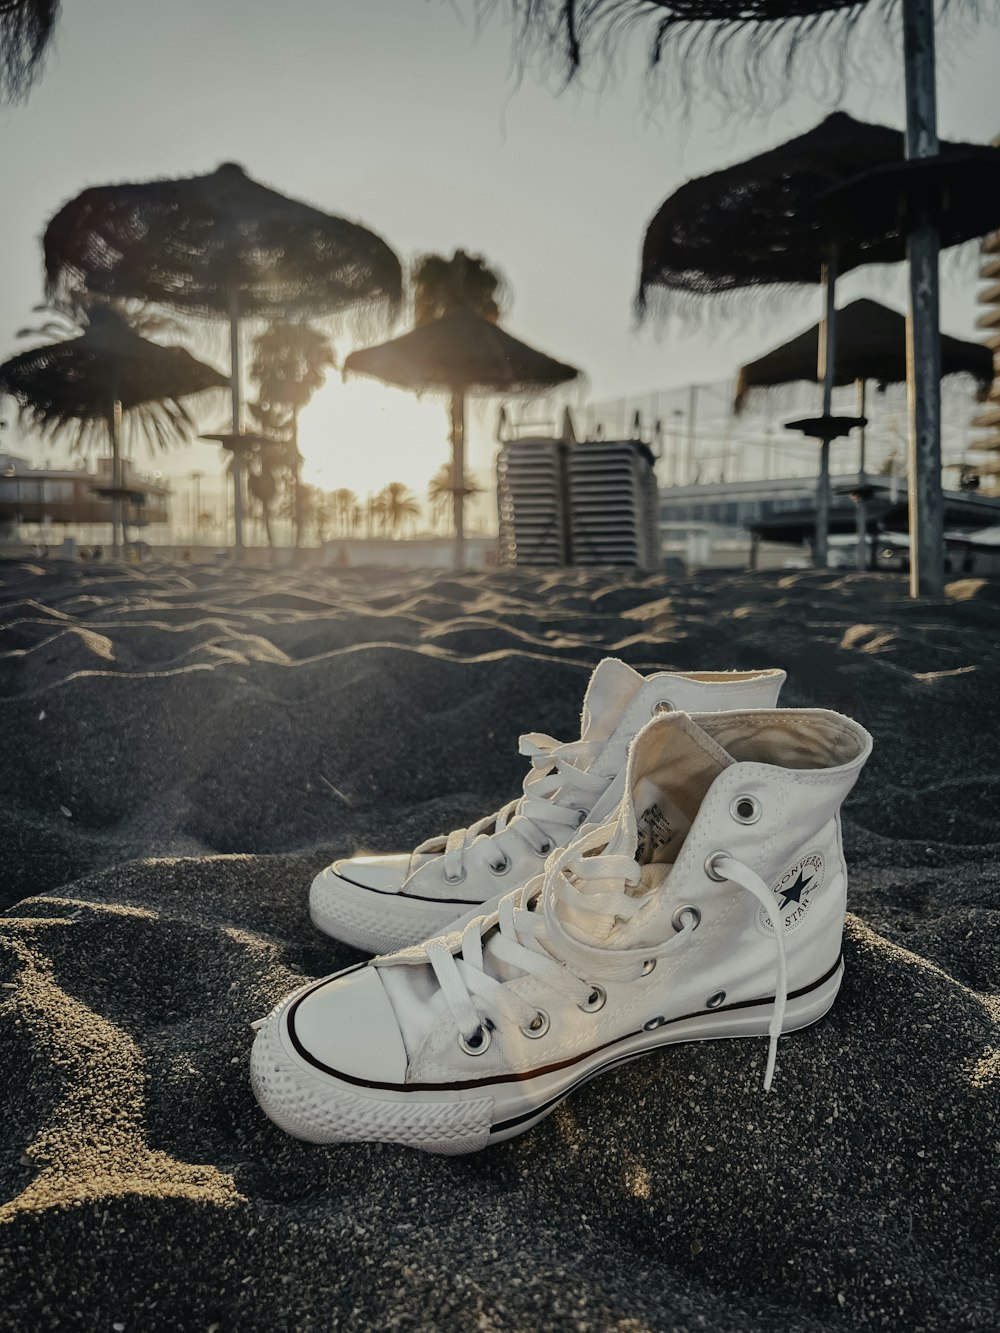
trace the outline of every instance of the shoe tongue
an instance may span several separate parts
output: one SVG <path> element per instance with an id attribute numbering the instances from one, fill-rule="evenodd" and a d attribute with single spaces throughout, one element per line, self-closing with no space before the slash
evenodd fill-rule
<path id="1" fill-rule="evenodd" d="M 632 855 L 642 868 L 639 885 L 629 891 L 638 896 L 663 886 L 707 793 L 718 775 L 735 760 L 687 715 L 678 713 L 660 716 L 641 732 L 631 750 L 626 777 L 626 789 L 606 848 L 597 855 Z M 557 913 L 572 935 L 586 944 L 605 944 L 615 930 L 616 918 L 603 917 L 560 904 Z M 600 893 L 623 886 L 597 880 L 581 880 L 576 884 L 582 893 Z"/>
<path id="2" fill-rule="evenodd" d="M 582 712 L 581 739 L 603 741 L 610 737 L 629 703 L 644 682 L 642 676 L 622 661 L 611 657 L 601 661 L 594 670 L 586 691 Z"/>

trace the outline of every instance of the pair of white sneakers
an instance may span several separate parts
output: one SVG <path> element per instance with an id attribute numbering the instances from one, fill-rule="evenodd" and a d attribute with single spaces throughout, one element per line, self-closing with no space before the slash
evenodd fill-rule
<path id="1" fill-rule="evenodd" d="M 312 1142 L 385 1141 L 452 1155 L 474 1151 L 525 1132 L 592 1076 L 674 1042 L 737 1036 L 769 1036 L 764 1087 L 771 1085 L 779 1035 L 814 1023 L 830 1009 L 840 985 L 847 878 L 838 812 L 872 749 L 871 736 L 855 721 L 828 710 L 776 708 L 785 672 L 657 673 L 645 678 L 614 658 L 596 667 L 585 695 L 580 739 L 566 744 L 536 733 L 520 738 L 531 765 L 521 797 L 468 828 L 423 843 L 410 855 L 363 856 L 336 862 L 314 880 L 309 900 L 313 920 L 325 933 L 381 956 L 298 989 L 259 1024 L 251 1061 L 252 1088 L 266 1115 L 289 1133 Z"/>

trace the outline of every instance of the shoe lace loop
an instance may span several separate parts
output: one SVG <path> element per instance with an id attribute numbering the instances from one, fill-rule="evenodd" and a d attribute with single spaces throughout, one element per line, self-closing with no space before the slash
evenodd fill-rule
<path id="1" fill-rule="evenodd" d="M 785 944 L 785 915 L 776 909 L 774 892 L 759 875 L 743 862 L 726 853 L 715 858 L 714 867 L 719 875 L 749 892 L 760 902 L 772 926 L 776 952 L 776 977 L 775 998 L 769 1030 L 769 1049 L 763 1084 L 765 1092 L 770 1090 L 776 1065 L 777 1049 L 787 1002 L 787 964 Z"/>
<path id="2" fill-rule="evenodd" d="M 629 920 L 650 902 L 650 894 L 634 895 L 624 890 L 638 886 L 640 869 L 632 856 L 600 853 L 616 828 L 612 822 L 587 831 L 570 846 L 549 857 L 544 874 L 499 901 L 495 925 L 492 917 L 477 917 L 464 928 L 458 951 L 446 937 L 420 945 L 434 971 L 458 1033 L 475 1046 L 484 1028 L 509 1019 L 523 1028 L 536 1018 L 538 1008 L 489 971 L 492 960 L 538 980 L 543 986 L 584 1006 L 597 983 L 633 979 L 648 970 L 649 959 L 661 959 L 685 947 L 699 924 L 700 914 L 681 914 L 681 927 L 659 946 L 644 945 L 633 949 L 598 948 L 584 943 L 568 930 L 560 915 L 560 904 L 578 913 Z M 726 853 L 718 853 L 712 865 L 720 877 L 755 896 L 772 923 L 776 955 L 775 997 L 769 1031 L 769 1049 L 763 1084 L 765 1092 L 771 1088 L 787 999 L 787 970 L 783 915 L 776 910 L 773 890 L 750 866 Z M 608 888 L 595 892 L 588 886 L 603 881 Z"/>
<path id="3" fill-rule="evenodd" d="M 413 856 L 443 854 L 445 880 L 455 883 L 464 878 L 466 853 L 481 838 L 490 839 L 508 829 L 522 838 L 536 855 L 543 855 L 552 845 L 569 842 L 569 834 L 578 828 L 596 799 L 606 789 L 608 778 L 589 772 L 589 766 L 603 747 L 603 742 L 591 741 L 561 742 L 543 733 L 526 733 L 519 738 L 519 752 L 530 759 L 530 767 L 522 786 L 522 795 L 466 828 L 454 830 L 444 838 L 436 836 L 417 846 Z M 502 858 L 496 858 L 495 870 L 506 868 Z"/>

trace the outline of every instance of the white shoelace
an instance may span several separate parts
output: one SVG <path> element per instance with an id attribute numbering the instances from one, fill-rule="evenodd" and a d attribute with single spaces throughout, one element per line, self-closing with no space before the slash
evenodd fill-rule
<path id="1" fill-rule="evenodd" d="M 598 796 L 605 791 L 609 778 L 589 772 L 587 767 L 605 746 L 603 741 L 577 741 L 564 743 L 541 733 L 528 733 L 519 738 L 519 753 L 530 758 L 531 766 L 522 786 L 523 795 L 468 827 L 451 832 L 446 838 L 434 837 L 419 845 L 413 854 L 443 854 L 445 880 L 454 884 L 465 877 L 465 853 L 480 836 L 491 837 L 508 829 L 518 834 L 536 855 L 547 855 L 557 843 L 569 841 L 568 835 L 583 823 Z M 501 858 L 491 860 L 490 864 L 495 873 L 502 873 L 510 863 L 504 853 Z"/>
<path id="2" fill-rule="evenodd" d="M 527 1036 L 537 1036 L 548 1018 L 486 969 L 491 958 L 537 978 L 551 991 L 569 997 L 584 1009 L 598 1008 L 604 1002 L 602 982 L 639 978 L 650 964 L 684 947 L 700 924 L 700 914 L 680 906 L 678 931 L 659 946 L 644 945 L 636 949 L 603 949 L 585 945 L 567 932 L 557 913 L 559 902 L 581 913 L 628 920 L 645 907 L 652 895 L 631 896 L 619 887 L 603 892 L 583 892 L 567 879 L 567 870 L 580 882 L 600 882 L 633 888 L 639 884 L 640 867 L 630 855 L 584 855 L 607 844 L 616 826 L 611 822 L 587 832 L 571 846 L 550 857 L 543 877 L 502 898 L 498 906 L 498 926 L 483 949 L 483 918 L 476 918 L 465 928 L 457 956 L 441 938 L 420 946 L 432 967 L 466 1049 L 479 1050 L 498 1021 L 516 1022 Z M 787 998 L 787 975 L 783 916 L 776 912 L 773 891 L 749 866 L 725 853 L 716 853 L 711 863 L 718 876 L 750 892 L 763 906 L 774 927 L 776 954 L 776 990 L 763 1089 L 771 1087 Z"/>

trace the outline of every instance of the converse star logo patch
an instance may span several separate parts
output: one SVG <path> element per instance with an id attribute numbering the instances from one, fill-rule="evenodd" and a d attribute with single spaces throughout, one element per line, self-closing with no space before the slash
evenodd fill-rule
<path id="1" fill-rule="evenodd" d="M 800 859 L 772 885 L 777 909 L 784 916 L 784 931 L 786 935 L 796 929 L 806 917 L 812 901 L 822 885 L 825 873 L 825 863 L 821 852 L 813 851 Z M 766 935 L 773 935 L 773 925 L 770 915 L 761 907 L 757 912 L 756 923 L 759 930 Z"/>
<path id="2" fill-rule="evenodd" d="M 779 904 L 780 909 L 784 909 L 792 902 L 801 905 L 803 894 L 815 877 L 811 875 L 807 878 L 804 870 L 800 870 L 795 883 L 782 890 L 782 900 Z"/>

